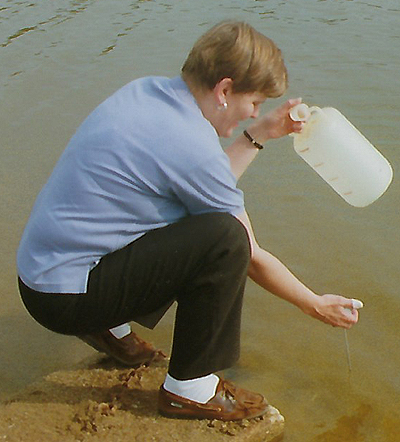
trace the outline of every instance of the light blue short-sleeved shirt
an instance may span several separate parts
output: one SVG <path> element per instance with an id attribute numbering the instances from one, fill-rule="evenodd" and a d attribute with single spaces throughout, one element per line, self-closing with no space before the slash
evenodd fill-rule
<path id="1" fill-rule="evenodd" d="M 90 271 L 103 256 L 125 246 L 149 231 L 173 223 L 186 216 L 215 211 L 236 215 L 244 210 L 243 194 L 236 186 L 236 180 L 231 171 L 228 157 L 221 147 L 216 131 L 203 116 L 194 98 L 181 78 L 146 77 L 127 84 L 98 106 L 87 118 L 73 136 L 36 201 L 22 237 L 17 255 L 18 274 L 26 285 L 37 291 L 59 293 L 84 293 Z"/>

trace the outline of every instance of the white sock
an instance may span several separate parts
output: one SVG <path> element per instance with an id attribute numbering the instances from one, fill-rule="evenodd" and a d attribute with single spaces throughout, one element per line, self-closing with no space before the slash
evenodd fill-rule
<path id="1" fill-rule="evenodd" d="M 215 394 L 219 380 L 218 376 L 211 374 L 203 377 L 187 380 L 177 380 L 168 374 L 167 374 L 163 387 L 169 392 L 190 400 L 203 404 L 209 401 Z"/>
<path id="2" fill-rule="evenodd" d="M 129 324 L 127 323 L 120 325 L 109 330 L 117 339 L 121 339 L 131 333 L 131 328 Z"/>

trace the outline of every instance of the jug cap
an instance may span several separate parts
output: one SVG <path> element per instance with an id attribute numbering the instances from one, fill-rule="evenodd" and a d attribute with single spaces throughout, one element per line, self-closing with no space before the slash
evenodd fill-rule
<path id="1" fill-rule="evenodd" d="M 289 113 L 290 117 L 293 121 L 301 121 L 305 122 L 310 118 L 311 114 L 310 108 L 309 108 L 307 104 L 303 103 L 301 103 L 291 108 Z"/>

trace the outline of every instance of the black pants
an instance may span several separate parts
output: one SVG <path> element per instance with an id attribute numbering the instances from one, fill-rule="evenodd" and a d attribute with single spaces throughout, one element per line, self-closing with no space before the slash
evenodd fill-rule
<path id="1" fill-rule="evenodd" d="M 230 215 L 219 213 L 211 213 L 186 218 L 174 224 L 152 231 L 125 247 L 103 257 L 100 262 L 90 273 L 87 294 L 52 294 L 35 292 L 19 281 L 21 295 L 26 308 L 37 321 L 49 329 L 59 333 L 80 335 L 108 329 L 126 322 L 134 321 L 144 324 L 150 318 L 147 325 L 154 326 L 174 300 L 178 303 L 169 371 L 172 376 L 178 379 L 188 379 L 205 375 L 231 366 L 239 356 L 241 308 L 250 254 L 249 242 L 245 229 L 239 221 Z"/>

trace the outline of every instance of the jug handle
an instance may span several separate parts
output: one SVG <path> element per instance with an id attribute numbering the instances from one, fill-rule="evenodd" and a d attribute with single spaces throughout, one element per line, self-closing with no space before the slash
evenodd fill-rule
<path id="1" fill-rule="evenodd" d="M 308 118 L 310 118 L 314 115 L 319 114 L 323 114 L 323 110 L 319 107 L 317 106 L 313 106 L 309 108 L 310 117 Z"/>

